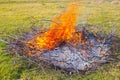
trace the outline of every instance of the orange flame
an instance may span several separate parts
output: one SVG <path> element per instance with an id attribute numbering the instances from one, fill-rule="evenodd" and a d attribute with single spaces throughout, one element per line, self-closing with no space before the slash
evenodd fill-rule
<path id="1" fill-rule="evenodd" d="M 28 44 L 33 44 L 34 46 L 34 48 L 42 50 L 40 49 L 48 49 L 48 50 L 52 49 L 57 46 L 62 42 L 64 41 L 66 42 L 72 38 L 73 36 L 74 31 L 75 33 L 75 23 L 78 17 L 78 11 L 79 13 L 78 8 L 78 4 L 77 2 L 73 4 L 69 7 L 68 7 L 67 11 L 62 14 L 58 16 L 54 19 L 53 20 L 52 25 L 51 23 L 50 29 L 46 32 L 42 34 L 37 36 L 33 39 L 29 41 L 28 40 Z M 32 45 L 31 48 L 33 47 Z"/>

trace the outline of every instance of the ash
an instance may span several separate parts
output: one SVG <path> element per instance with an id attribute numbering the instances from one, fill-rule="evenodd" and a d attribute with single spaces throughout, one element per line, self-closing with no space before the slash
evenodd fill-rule
<path id="1" fill-rule="evenodd" d="M 41 55 L 44 61 L 46 61 L 51 64 L 53 65 L 72 72 L 77 72 L 81 70 L 85 71 L 96 67 L 100 64 L 102 63 L 106 63 L 107 61 L 107 59 L 110 54 L 110 47 L 109 47 L 110 45 L 106 43 L 101 43 L 95 40 L 95 38 L 91 39 L 91 38 L 87 41 L 89 41 L 89 43 L 85 45 L 81 44 L 78 44 L 77 47 L 73 47 L 69 45 L 65 44 L 64 44 L 59 47 L 57 47 L 54 49 L 45 53 L 44 53 Z"/>

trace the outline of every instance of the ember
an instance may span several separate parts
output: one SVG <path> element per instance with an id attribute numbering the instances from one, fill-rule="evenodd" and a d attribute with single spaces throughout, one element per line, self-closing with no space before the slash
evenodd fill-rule
<path id="1" fill-rule="evenodd" d="M 61 68 L 72 72 L 77 72 L 80 70 L 86 70 L 97 67 L 98 65 L 99 64 L 107 62 L 107 58 L 108 58 L 110 54 L 111 36 L 107 38 L 101 37 L 100 34 L 94 33 L 87 31 L 85 27 L 79 30 L 76 30 L 75 25 L 75 23 L 78 17 L 78 12 L 80 11 L 76 9 L 78 9 L 78 3 L 75 3 L 69 7 L 66 12 L 65 12 L 53 19 L 53 23 L 51 25 L 49 30 L 44 32 L 45 33 L 41 33 L 40 29 L 33 30 L 33 31 L 23 35 L 21 35 L 25 38 L 15 39 L 13 41 L 8 47 L 9 51 L 16 53 L 18 53 L 23 56 L 23 55 L 31 59 L 32 60 L 37 62 L 41 61 L 46 62 L 50 64 Z"/>

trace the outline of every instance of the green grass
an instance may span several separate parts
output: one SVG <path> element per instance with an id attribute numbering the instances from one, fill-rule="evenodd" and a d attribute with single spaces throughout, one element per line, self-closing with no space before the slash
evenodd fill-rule
<path id="1" fill-rule="evenodd" d="M 5 35 L 10 34 L 10 35 L 15 34 L 17 33 L 18 29 L 23 30 L 27 30 L 33 21 L 38 20 L 47 19 L 51 19 L 53 18 L 60 13 L 65 10 L 65 6 L 67 5 L 69 1 L 67 0 L 58 1 L 52 0 L 27 0 L 0 0 L 0 38 L 3 38 Z M 81 74 L 77 74 L 69 75 L 65 73 L 66 74 L 62 74 L 60 70 L 55 70 L 50 68 L 46 68 L 44 74 L 44 71 L 40 69 L 31 71 L 31 69 L 33 69 L 37 66 L 31 65 L 29 66 L 27 62 L 21 59 L 19 59 L 9 55 L 6 54 L 8 53 L 2 50 L 6 45 L 5 44 L 0 42 L 0 80 L 14 80 L 18 79 L 23 80 L 120 80 L 120 69 L 115 67 L 115 64 L 113 63 L 103 66 L 102 69 L 99 70 L 93 73 L 87 74 L 85 75 Z M 116 29 L 116 32 L 119 36 L 120 32 L 120 5 L 118 4 L 111 4 L 111 2 L 102 3 L 102 4 L 95 3 L 91 3 L 91 4 L 86 0 L 86 2 L 83 0 L 80 6 L 81 8 L 80 14 L 78 19 L 77 24 L 80 24 L 84 22 L 85 21 L 87 21 L 87 23 L 100 26 L 101 27 L 95 29 L 98 30 L 101 28 L 108 32 L 109 32 L 113 29 Z M 50 22 L 42 21 L 44 22 L 40 22 L 39 25 L 43 25 L 47 26 L 51 23 Z"/>

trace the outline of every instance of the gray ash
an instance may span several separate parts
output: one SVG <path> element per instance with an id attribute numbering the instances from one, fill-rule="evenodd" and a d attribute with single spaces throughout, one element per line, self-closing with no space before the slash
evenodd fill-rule
<path id="1" fill-rule="evenodd" d="M 49 63 L 54 64 L 52 65 L 57 66 L 61 68 L 69 70 L 73 72 L 76 71 L 74 72 L 78 72 L 80 70 L 89 70 L 89 69 L 97 67 L 97 65 L 101 64 L 102 63 L 106 63 L 107 61 L 107 59 L 110 54 L 110 45 L 105 43 L 100 43 L 98 42 L 94 39 L 89 39 L 89 43 L 87 44 L 82 45 L 80 42 L 77 47 L 78 48 L 65 44 L 60 46 L 55 48 L 55 49 L 52 50 L 42 54 L 41 57 L 42 55 L 43 60 L 48 62 Z"/>

